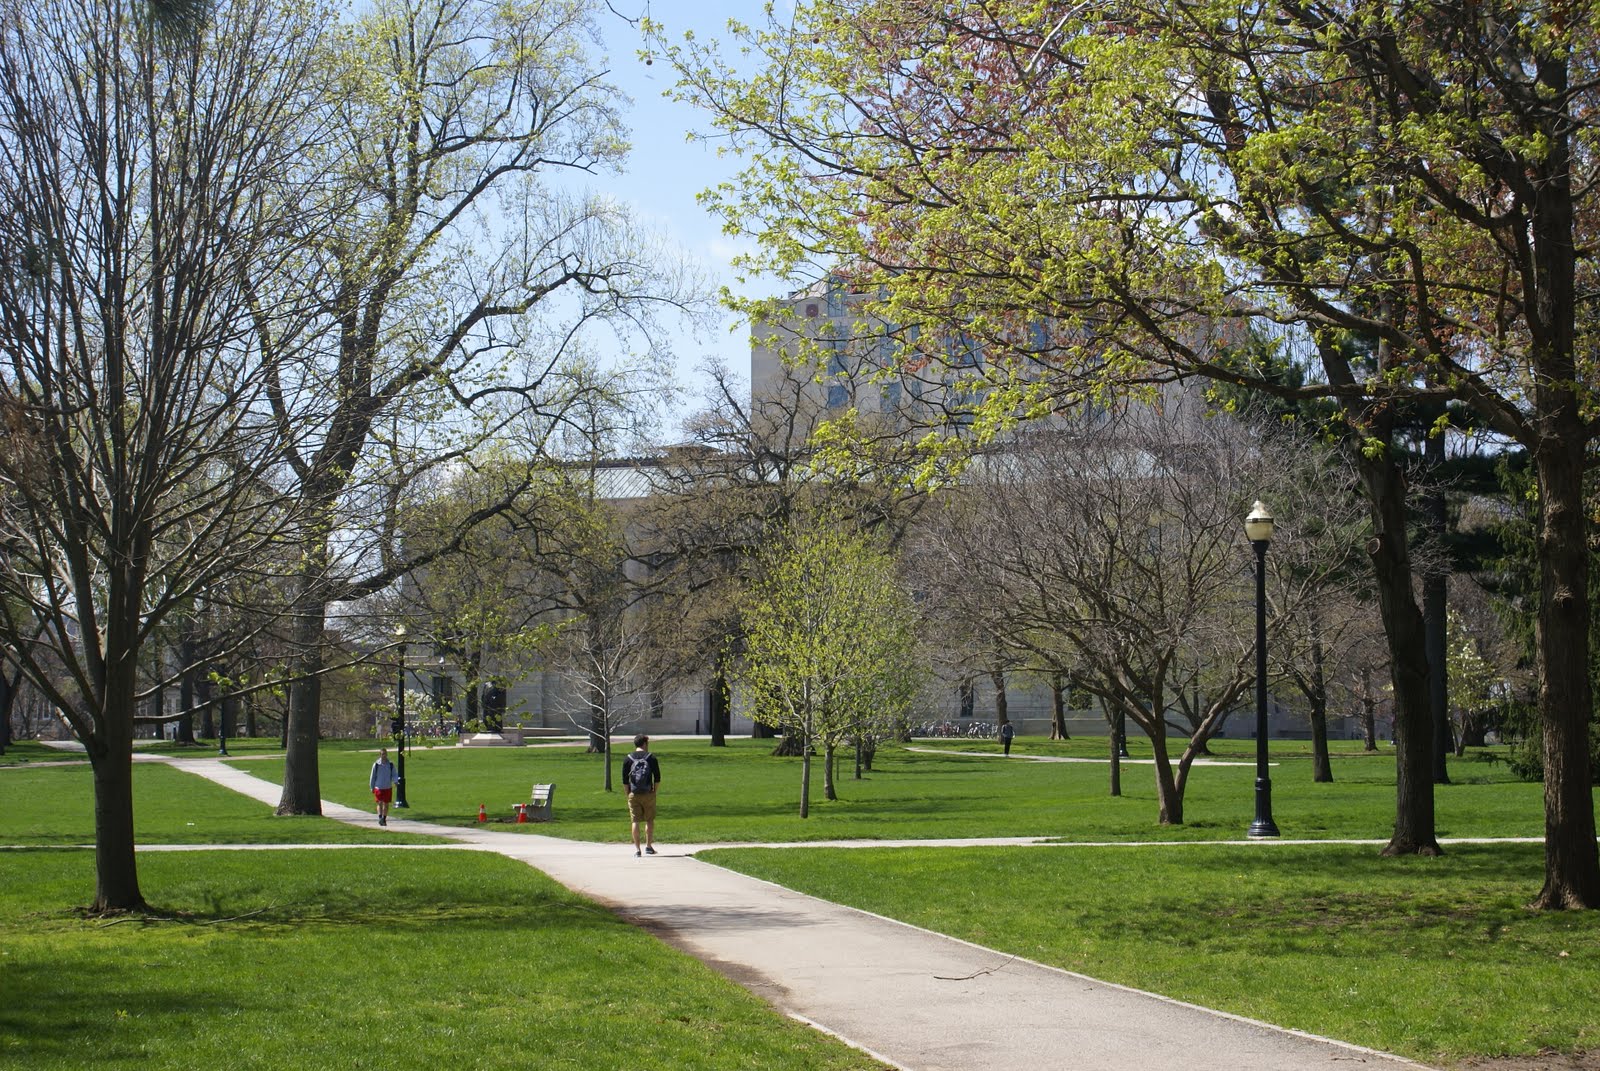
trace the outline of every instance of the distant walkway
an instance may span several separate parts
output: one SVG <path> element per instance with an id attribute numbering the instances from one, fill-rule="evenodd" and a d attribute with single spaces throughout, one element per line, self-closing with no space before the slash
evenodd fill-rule
<path id="1" fill-rule="evenodd" d="M 1144 1071 L 1157 1066 L 1190 1071 L 1345 1071 L 1354 1066 L 1415 1069 L 1423 1066 L 1394 1056 L 1221 1013 L 1039 964 L 875 915 L 817 899 L 692 858 L 703 846 L 663 845 L 655 858 L 635 859 L 629 847 L 415 822 L 391 811 L 391 830 L 444 836 L 465 848 L 494 852 L 525 862 L 702 960 L 792 1017 L 822 1029 L 901 1071 L 1041 1071 L 1069 1066 L 1087 1071 Z M 280 787 L 230 767 L 216 758 L 147 757 L 145 761 L 164 761 L 275 807 Z M 324 816 L 370 827 L 372 813 L 324 801 Z M 1040 844 L 1038 837 L 938 841 L 942 844 Z M 922 842 L 874 842 L 873 846 Z"/>
<path id="2" fill-rule="evenodd" d="M 1007 755 L 990 751 L 977 752 L 952 750 L 948 748 L 904 745 L 903 750 L 921 753 L 986 758 L 997 758 L 1048 763 L 1083 763 L 1109 765 L 1109 758 L 1037 755 L 1020 752 Z M 1255 767 L 1255 761 L 1233 760 L 1224 760 L 1201 756 L 1193 761 L 1192 766 L 1212 766 Z M 1120 764 L 1154 765 L 1154 758 L 1122 757 Z"/>

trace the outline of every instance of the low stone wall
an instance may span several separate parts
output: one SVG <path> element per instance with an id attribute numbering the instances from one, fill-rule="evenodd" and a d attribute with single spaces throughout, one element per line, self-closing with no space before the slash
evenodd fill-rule
<path id="1" fill-rule="evenodd" d="M 512 729 L 506 729 L 499 733 L 479 733 L 467 734 L 462 737 L 460 742 L 462 746 L 522 746 L 524 742 L 522 730 Z"/>

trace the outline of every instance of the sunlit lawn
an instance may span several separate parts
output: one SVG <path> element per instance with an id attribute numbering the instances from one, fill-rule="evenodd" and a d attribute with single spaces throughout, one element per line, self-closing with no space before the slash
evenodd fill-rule
<path id="1" fill-rule="evenodd" d="M 1191 775 L 1183 827 L 1158 826 L 1152 766 L 1124 763 L 1121 798 L 1110 798 L 1105 763 L 1030 763 L 1021 755 L 1104 756 L 1104 741 L 1021 740 L 1007 761 L 993 742 L 915 742 L 935 753 L 884 745 L 871 772 L 856 781 L 848 757 L 840 765 L 837 802 L 823 800 L 819 762 L 813 771 L 811 816 L 798 819 L 800 762 L 771 756 L 771 741 L 735 739 L 725 748 L 712 748 L 704 738 L 655 742 L 663 767 L 659 836 L 680 843 L 1046 835 L 1076 840 L 1231 839 L 1243 836 L 1253 815 L 1252 743 L 1218 742 L 1218 760 L 1245 764 L 1197 766 Z M 517 828 L 589 841 L 626 838 L 626 814 L 618 766 L 627 745 L 619 744 L 612 758 L 614 789 L 605 792 L 602 760 L 575 747 L 413 749 L 406 766 L 410 818 L 470 825 L 481 802 L 495 820 L 509 821 L 514 803 L 527 800 L 534 782 L 555 783 L 554 823 Z M 1272 770 L 1275 817 L 1286 838 L 1386 838 L 1393 829 L 1395 756 L 1390 748 L 1368 756 L 1353 750 L 1336 756 L 1334 784 L 1314 784 L 1304 745 L 1284 744 Z M 1451 764 L 1453 784 L 1437 789 L 1440 836 L 1540 836 L 1543 829 L 1541 786 L 1513 781 L 1504 764 L 1473 757 Z M 336 749 L 320 756 L 324 796 L 353 806 L 368 807 L 367 776 L 374 754 Z M 264 777 L 281 778 L 281 762 L 248 759 L 235 765 Z M 976 749 L 993 753 L 974 757 L 957 753 Z"/>
<path id="2" fill-rule="evenodd" d="M 708 858 L 771 880 L 1045 962 L 1229 1011 L 1428 1059 L 1600 1047 L 1600 913 L 1535 914 L 1523 908 L 1541 885 L 1541 845 L 1450 846 L 1442 859 L 1381 860 L 1374 845 L 1133 844 L 1241 838 L 1253 815 L 1253 743 L 1217 741 L 1218 762 L 1192 772 L 1184 827 L 1158 827 L 1151 766 L 1125 763 L 1122 797 L 1109 797 L 1106 764 L 1026 762 L 1027 755 L 1104 757 L 1104 740 L 1020 740 L 1008 761 L 991 742 L 947 741 L 885 746 L 861 781 L 841 763 L 838 801 L 824 801 L 817 769 L 811 818 L 798 819 L 799 761 L 772 757 L 770 741 L 657 740 L 664 771 L 658 836 L 669 843 L 799 842 L 826 839 L 1036 836 L 1118 844 L 1114 847 L 721 850 Z M 281 899 L 206 855 L 185 866 L 168 856 L 141 855 L 141 878 L 151 899 L 201 915 L 201 921 L 161 925 L 175 946 L 201 951 L 222 932 L 307 941 L 312 945 L 239 945 L 269 963 L 316 962 L 317 985 L 361 988 L 337 966 L 372 941 L 428 968 L 385 967 L 435 1031 L 457 1030 L 466 991 L 503 1021 L 518 1017 L 517 978 L 483 962 L 498 930 L 475 923 L 494 919 L 515 947 L 538 945 L 544 933 L 485 889 L 476 858 L 457 875 L 420 877 L 448 853 L 358 854 L 305 854 Z M 628 834 L 621 786 L 606 792 L 602 760 L 575 747 L 471 748 L 416 748 L 407 758 L 409 817 L 467 826 L 483 802 L 501 830 L 620 842 Z M 156 763 L 136 765 L 136 820 L 143 842 L 373 841 L 394 831 L 272 816 L 268 808 Z M 1394 821 L 1394 754 L 1339 744 L 1333 784 L 1313 784 L 1307 745 L 1274 741 L 1274 814 L 1286 838 L 1384 840 Z M 107 1020 L 75 990 L 62 997 L 86 1027 L 135 1040 L 108 1050 L 147 1066 L 182 1066 L 156 1035 L 174 1027 L 221 1038 L 248 1012 L 226 981 L 204 988 L 198 1008 L 162 1013 L 183 967 L 128 988 L 128 1019 L 144 1016 L 160 1030 L 134 1031 L 123 1018 Z M 1513 781 L 1505 765 L 1485 752 L 1451 764 L 1452 784 L 1436 788 L 1441 837 L 1537 837 L 1542 830 L 1542 786 Z M 0 844 L 86 844 L 93 831 L 87 766 L 0 769 Z M 47 912 L 50 929 L 84 927 L 60 914 L 90 890 L 88 854 L 0 853 L 14 896 Z M 367 774 L 377 745 L 342 742 L 319 753 L 324 797 L 368 809 Z M 328 1024 L 326 1009 L 287 1010 L 288 999 L 269 986 L 262 995 L 280 1022 L 251 1042 L 270 1052 Z M 537 781 L 557 784 L 554 823 L 510 825 L 511 809 Z M 355 1037 L 374 1040 L 402 1026 L 384 1001 L 359 993 Z M 234 761 L 257 776 L 281 778 L 281 754 Z M 604 956 L 574 991 L 612 979 L 621 967 Z M 39 1048 L 36 1066 L 81 1066 L 62 1050 Z M 250 923 L 203 924 L 264 908 Z M 746 1067 L 858 1066 L 820 1063 L 750 1063 Z M 424 933 L 450 936 L 435 956 Z M 369 867 L 370 891 L 346 871 Z M 739 1066 L 660 1061 L 655 1067 Z M 91 964 L 113 957 L 91 942 Z"/>
<path id="3" fill-rule="evenodd" d="M 135 834 L 137 842 L 149 844 L 220 843 L 246 844 L 374 842 L 416 840 L 391 829 L 363 829 L 321 817 L 276 818 L 272 808 L 166 764 L 138 762 L 133 769 Z M 0 845 L 86 845 L 94 843 L 94 803 L 92 773 L 86 762 L 63 765 L 36 765 L 0 770 Z"/>
<path id="4" fill-rule="evenodd" d="M 1534 913 L 1524 907 L 1542 884 L 1542 845 L 1455 845 L 1441 858 L 1382 859 L 1366 846 L 1322 845 L 897 849 L 715 850 L 704 858 L 790 887 L 1070 970 L 1275 1023 L 1427 1060 L 1600 1048 L 1600 912 Z"/>
<path id="5" fill-rule="evenodd" d="M 521 864 L 480 852 L 376 850 L 372 851 L 185 852 L 142 855 L 141 874 L 169 921 L 81 919 L 72 909 L 92 884 L 92 852 L 43 850 L 0 852 L 0 1065 L 11 1071 L 229 1068 L 297 1070 L 331 1068 L 569 1069 L 638 1068 L 799 1071 L 881 1066 L 821 1033 L 792 1022 L 719 975 Z"/>

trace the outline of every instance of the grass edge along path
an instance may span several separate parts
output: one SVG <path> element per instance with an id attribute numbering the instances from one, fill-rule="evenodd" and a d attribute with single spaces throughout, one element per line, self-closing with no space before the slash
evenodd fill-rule
<path id="1" fill-rule="evenodd" d="M 379 849 L 371 851 L 182 851 L 144 854 L 139 862 L 168 920 L 130 918 L 121 922 L 81 918 L 72 908 L 91 884 L 92 854 L 27 849 L 0 853 L 0 969 L 9 996 L 0 1010 L 0 1063 L 13 1071 L 66 1068 L 140 1069 L 435 1066 L 492 1071 L 521 1069 L 536 1050 L 541 1066 L 576 1071 L 629 1066 L 738 1071 L 882 1068 L 866 1055 L 783 1015 L 713 971 L 519 862 L 475 851 Z"/>
<path id="2" fill-rule="evenodd" d="M 1553 1051 L 1569 1053 L 1600 1049 L 1600 912 L 1537 913 L 1526 910 L 1528 874 L 1540 872 L 1540 845 L 1460 845 L 1438 860 L 1380 859 L 1366 846 L 1198 844 L 1143 848 L 1055 845 L 1030 848 L 848 849 L 715 849 L 704 860 L 799 891 L 1063 969 L 1196 1004 L 1433 1063 Z"/>

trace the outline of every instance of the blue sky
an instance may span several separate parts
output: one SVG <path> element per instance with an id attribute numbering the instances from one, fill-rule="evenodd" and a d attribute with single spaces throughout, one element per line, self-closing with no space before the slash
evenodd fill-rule
<path id="1" fill-rule="evenodd" d="M 708 116 L 693 107 L 662 98 L 675 80 L 671 67 L 659 60 L 648 66 L 637 56 L 642 44 L 637 30 L 621 18 L 602 10 L 599 21 L 604 34 L 613 80 L 635 100 L 631 111 L 632 145 L 627 174 L 596 180 L 595 188 L 632 204 L 640 220 L 697 259 L 713 286 L 736 285 L 730 262 L 738 248 L 735 240 L 722 234 L 720 223 L 696 203 L 696 194 L 737 173 L 740 164 L 736 157 L 718 158 L 714 145 L 686 140 L 688 131 L 709 129 Z M 675 38 L 690 29 L 701 39 L 721 36 L 730 17 L 753 23 L 763 19 L 761 0 L 610 0 L 620 15 L 631 19 L 647 13 Z M 687 380 L 706 355 L 714 352 L 743 377 L 749 374 L 748 328 L 728 316 L 721 327 L 699 338 L 682 335 L 676 360 L 681 378 Z M 767 289 L 781 285 L 774 280 Z"/>

